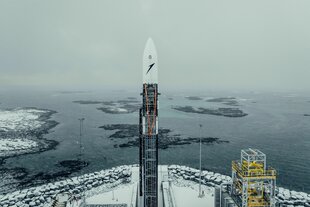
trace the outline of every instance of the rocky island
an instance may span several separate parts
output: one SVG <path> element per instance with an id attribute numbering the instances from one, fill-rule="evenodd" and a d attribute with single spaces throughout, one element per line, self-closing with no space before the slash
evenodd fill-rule
<path id="1" fill-rule="evenodd" d="M 222 97 L 218 98 L 214 98 L 206 100 L 208 102 L 212 102 L 221 103 L 226 105 L 235 106 L 239 106 L 239 104 L 236 98 L 234 97 Z"/>
<path id="2" fill-rule="evenodd" d="M 120 147 L 120 148 L 131 147 L 139 147 L 139 126 L 134 124 L 113 124 L 111 125 L 106 125 L 99 127 L 107 130 L 111 130 L 116 131 L 108 137 L 111 139 L 126 139 L 126 142 L 119 144 L 114 145 L 115 148 Z M 170 129 L 160 128 L 158 133 L 159 135 L 159 149 L 166 149 L 172 146 L 182 145 L 186 145 L 194 143 L 199 143 L 200 138 L 196 137 L 183 137 L 179 134 L 171 134 L 172 131 Z M 202 144 L 214 144 L 229 143 L 229 141 L 223 140 L 219 138 L 213 137 L 201 137 Z"/>
<path id="3" fill-rule="evenodd" d="M 185 98 L 189 100 L 203 100 L 201 97 L 197 96 L 186 96 Z"/>
<path id="4" fill-rule="evenodd" d="M 34 108 L 16 108 L 18 109 L 4 110 L 0 110 L 0 159 L 4 159 L 10 157 L 28 153 L 32 153 L 44 151 L 55 147 L 58 143 L 53 140 L 47 140 L 43 138 L 43 135 L 47 133 L 51 129 L 55 127 L 59 123 L 49 118 L 56 112 L 51 110 L 40 109 Z"/>
<path id="5" fill-rule="evenodd" d="M 141 104 L 140 103 L 135 97 L 128 97 L 128 98 L 123 100 L 109 101 L 101 101 L 87 100 L 83 100 L 73 101 L 74 103 L 83 104 L 99 104 L 103 106 L 96 108 L 99 110 L 106 113 L 111 114 L 126 114 L 135 112 L 139 110 Z"/>
<path id="6" fill-rule="evenodd" d="M 237 108 L 225 108 L 211 109 L 200 107 L 199 108 L 195 108 L 191 106 L 173 106 L 172 108 L 176 110 L 188 113 L 207 114 L 212 115 L 229 117 L 233 117 L 234 118 L 247 116 L 248 114 Z"/>

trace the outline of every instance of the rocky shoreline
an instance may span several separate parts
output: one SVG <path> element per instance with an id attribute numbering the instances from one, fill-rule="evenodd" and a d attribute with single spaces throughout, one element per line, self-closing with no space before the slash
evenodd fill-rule
<path id="1" fill-rule="evenodd" d="M 44 135 L 48 133 L 53 128 L 58 125 L 58 122 L 51 120 L 51 116 L 57 112 L 52 110 L 33 108 L 35 107 L 28 107 L 26 108 L 19 108 L 3 110 L 0 110 L 0 165 L 4 164 L 6 159 L 21 156 L 27 154 L 34 154 L 53 149 L 58 145 L 57 141 L 44 138 Z M 13 168 L 1 167 L 0 170 L 0 189 L 0 193 L 7 192 L 20 188 L 22 182 L 26 181 L 28 179 L 28 171 L 24 168 Z"/>
<path id="2" fill-rule="evenodd" d="M 23 155 L 30 154 L 34 154 L 43 152 L 48 150 L 52 150 L 56 148 L 56 147 L 59 143 L 58 142 L 54 140 L 50 140 L 43 138 L 37 139 L 27 138 L 26 141 L 32 140 L 36 142 L 36 144 L 34 147 L 30 148 L 20 149 L 21 148 L 14 150 L 16 151 L 11 151 L 3 153 L 0 153 L 0 166 L 4 163 L 6 159 Z"/>
<path id="3" fill-rule="evenodd" d="M 115 168 L 114 168 L 92 173 L 81 175 L 83 176 L 74 177 L 67 179 L 47 184 L 16 191 L 15 192 L 3 195 L 0 195 L 0 205 L 4 207 L 14 206 L 34 207 L 38 207 L 49 206 L 55 198 L 58 193 L 66 192 L 78 199 L 82 198 L 82 193 L 89 191 L 101 185 L 102 185 L 108 189 L 125 182 L 130 182 L 131 171 L 130 166 L 120 166 Z"/>
<path id="4" fill-rule="evenodd" d="M 58 145 L 58 141 L 45 139 L 43 136 L 49 132 L 52 128 L 56 127 L 59 123 L 53 120 L 50 120 L 51 116 L 57 112 L 52 110 L 33 108 L 22 108 L 20 109 L 5 110 L 4 112 L 6 116 L 0 121 L 5 122 L 5 121 L 9 122 L 8 127 L 4 127 L 0 128 L 0 164 L 4 162 L 5 159 L 22 155 L 26 154 L 39 153 L 48 150 L 54 149 Z M 5 118 L 9 119 L 11 114 L 9 113 L 22 113 L 24 109 L 26 116 L 30 116 L 34 114 L 38 117 L 34 118 L 32 117 L 25 127 L 25 123 L 15 123 L 15 122 L 10 125 L 10 120 L 5 120 Z M 21 116 L 24 120 L 22 121 L 27 122 L 27 118 Z M 16 128 L 12 128 L 13 125 Z"/>
<path id="5" fill-rule="evenodd" d="M 58 193 L 66 192 L 78 199 L 81 199 L 83 194 L 87 196 L 92 195 L 94 190 L 100 187 L 105 191 L 109 191 L 114 187 L 131 181 L 131 174 L 132 176 L 131 167 L 138 165 L 126 165 L 83 175 L 78 177 L 74 177 L 56 182 L 16 191 L 12 193 L 4 195 L 0 195 L 0 203 L 2 207 L 16 206 L 35 207 L 33 206 L 42 207 L 49 206 Z M 302 192 L 298 192 L 280 187 L 276 187 L 276 200 L 279 206 L 299 206 L 310 207 L 310 194 Z M 177 165 L 168 165 L 168 172 L 170 177 L 180 181 L 185 180 L 199 183 L 200 174 L 198 169 Z M 223 183 L 231 182 L 231 177 L 210 171 L 204 170 L 202 172 L 202 184 L 211 187 L 218 187 Z"/>
<path id="6" fill-rule="evenodd" d="M 33 175 L 27 175 L 19 179 L 14 188 L 16 191 L 16 189 L 20 189 L 32 187 L 38 185 L 40 185 L 51 182 L 55 182 L 70 176 L 71 174 L 80 170 L 89 165 L 89 162 L 82 160 L 77 159 L 79 160 L 64 160 L 59 162 L 54 166 L 61 167 L 61 170 L 54 172 L 45 173 L 41 172 L 38 173 Z M 12 189 L 8 189 L 8 186 L 3 186 L 6 188 L 1 189 L 0 193 L 8 193 L 12 191 Z"/>

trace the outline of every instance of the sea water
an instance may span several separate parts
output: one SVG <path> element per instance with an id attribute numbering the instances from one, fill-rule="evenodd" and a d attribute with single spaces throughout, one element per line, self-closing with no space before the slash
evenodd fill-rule
<path id="1" fill-rule="evenodd" d="M 310 117 L 303 114 L 310 114 L 310 96 L 302 93 L 243 92 L 233 91 L 217 92 L 206 91 L 200 92 L 193 91 L 183 92 L 162 92 L 159 98 L 159 126 L 172 130 L 171 134 L 179 134 L 183 137 L 217 137 L 230 143 L 211 144 L 202 146 L 202 166 L 206 169 L 231 176 L 231 161 L 240 159 L 240 151 L 249 147 L 259 149 L 267 155 L 267 164 L 275 168 L 278 172 L 277 185 L 291 189 L 310 193 Z M 99 104 L 84 104 L 72 103 L 77 100 L 114 101 L 125 99 L 129 97 L 135 97 L 140 101 L 139 91 L 97 90 L 85 91 L 25 90 L 21 91 L 15 90 L 0 90 L 0 108 L 33 107 L 58 111 L 50 118 L 60 123 L 43 137 L 60 142 L 55 149 L 46 151 L 41 153 L 24 155 L 8 159 L 0 168 L 13 168 L 17 167 L 26 168 L 29 176 L 41 173 L 50 174 L 63 170 L 58 163 L 64 160 L 76 159 L 80 151 L 79 144 L 79 118 L 85 117 L 82 141 L 83 151 L 82 158 L 90 163 L 87 167 L 72 174 L 72 176 L 125 164 L 138 163 L 138 147 L 124 148 L 114 148 L 114 144 L 126 143 L 126 139 L 111 139 L 107 137 L 115 131 L 106 131 L 98 126 L 109 124 L 138 124 L 138 112 L 126 114 L 108 114 L 98 110 Z M 171 146 L 167 149 L 159 149 L 159 164 L 174 164 L 185 165 L 198 168 L 199 164 L 199 144 L 190 144 L 189 145 Z M 171 106 L 188 106 L 212 108 L 225 107 L 237 107 L 249 115 L 235 118 L 203 114 L 186 113 L 174 110 Z M 235 97 L 240 106 L 229 106 L 222 103 L 207 102 L 204 100 L 219 97 Z M 189 100 L 184 97 L 193 95 L 201 97 L 203 100 Z"/>

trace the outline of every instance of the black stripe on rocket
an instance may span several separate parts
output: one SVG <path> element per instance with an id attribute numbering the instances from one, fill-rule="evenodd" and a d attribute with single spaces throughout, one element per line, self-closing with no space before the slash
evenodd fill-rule
<path id="1" fill-rule="evenodd" d="M 148 73 L 155 64 L 154 62 L 153 64 L 149 65 L 149 68 L 146 74 L 148 74 Z"/>

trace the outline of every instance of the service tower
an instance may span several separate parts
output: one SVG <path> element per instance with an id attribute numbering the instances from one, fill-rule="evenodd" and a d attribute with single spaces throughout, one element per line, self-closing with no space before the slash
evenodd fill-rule
<path id="1" fill-rule="evenodd" d="M 232 184 L 231 195 L 233 199 L 239 207 L 275 207 L 275 200 L 276 178 L 276 170 L 270 167 L 267 167 L 266 159 L 266 155 L 257 149 L 252 149 L 250 148 L 245 150 L 241 150 L 241 159 L 237 161 L 232 161 Z"/>
<path id="2" fill-rule="evenodd" d="M 149 38 L 146 44 L 143 56 L 143 78 L 142 101 L 142 106 L 140 110 L 139 128 L 140 132 L 140 151 L 139 156 L 140 160 L 139 185 L 140 207 L 158 207 L 158 75 L 157 54 L 153 40 Z"/>

